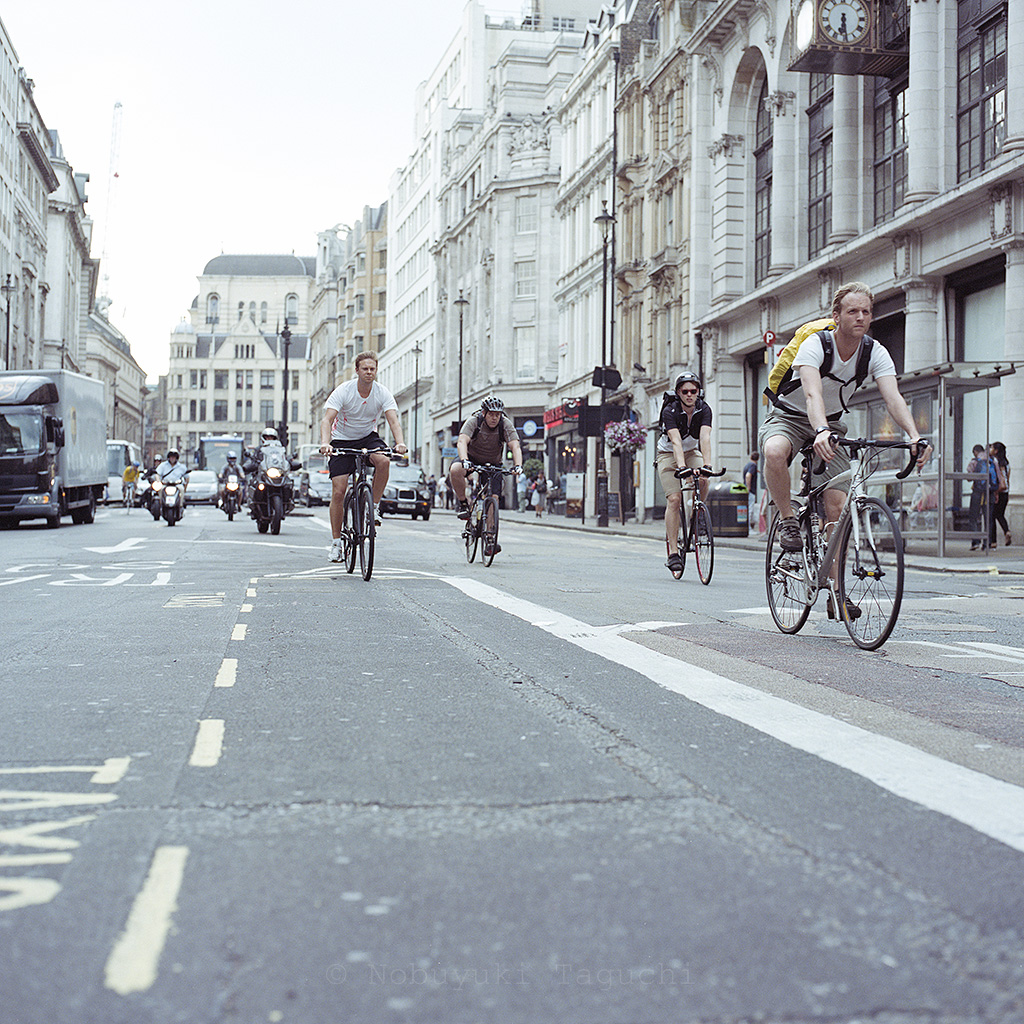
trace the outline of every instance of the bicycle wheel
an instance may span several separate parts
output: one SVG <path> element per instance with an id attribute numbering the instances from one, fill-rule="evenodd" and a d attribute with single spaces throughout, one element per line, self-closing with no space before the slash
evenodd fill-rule
<path id="1" fill-rule="evenodd" d="M 467 562 L 472 563 L 475 559 L 480 533 L 482 508 L 479 502 L 474 501 L 470 509 L 470 516 L 465 522 L 464 536 L 465 540 Z"/>
<path id="2" fill-rule="evenodd" d="M 350 574 L 354 572 L 356 557 L 356 537 L 358 525 L 356 521 L 355 510 L 355 498 L 353 489 L 349 489 L 344 501 L 343 516 L 343 526 L 341 535 L 343 542 L 343 560 L 346 567 L 346 571 Z"/>
<path id="3" fill-rule="evenodd" d="M 903 541 L 897 523 L 890 509 L 878 499 L 863 497 L 855 500 L 853 514 L 846 522 L 838 550 L 840 614 L 854 643 L 864 650 L 875 650 L 887 640 L 896 622 L 901 605 L 904 577 Z M 859 609 L 860 615 L 851 615 L 851 605 Z"/>
<path id="4" fill-rule="evenodd" d="M 481 556 L 484 567 L 489 567 L 492 563 L 496 553 L 498 533 L 498 502 L 496 496 L 490 495 L 484 501 L 482 520 L 483 551 Z"/>
<path id="5" fill-rule="evenodd" d="M 813 598 L 809 583 L 806 557 L 811 541 L 805 519 L 800 520 L 804 543 L 804 552 L 784 552 L 779 544 L 781 516 L 776 515 L 768 536 L 766 555 L 766 586 L 769 609 L 778 629 L 786 634 L 795 634 L 803 627 L 809 615 Z"/>
<path id="6" fill-rule="evenodd" d="M 375 527 L 373 511 L 373 500 L 371 486 L 367 483 L 358 484 L 356 499 L 359 531 L 359 555 L 362 578 L 368 582 L 372 575 L 375 545 Z"/>
<path id="7" fill-rule="evenodd" d="M 714 564 L 714 540 L 710 513 L 708 507 L 702 502 L 698 502 L 694 512 L 692 531 L 694 536 L 694 547 L 697 570 L 701 581 L 705 586 L 711 582 Z"/>

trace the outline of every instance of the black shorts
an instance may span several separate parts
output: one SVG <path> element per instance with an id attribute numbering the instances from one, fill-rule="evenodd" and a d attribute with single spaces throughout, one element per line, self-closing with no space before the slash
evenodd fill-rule
<path id="1" fill-rule="evenodd" d="M 480 493 L 486 493 L 481 489 L 486 486 L 489 477 L 490 493 L 497 495 L 501 494 L 503 476 L 502 472 L 500 470 L 487 473 L 476 471 L 475 476 L 477 483 L 477 488 Z M 460 460 L 456 460 L 452 465 L 466 465 Z M 472 465 L 474 460 L 470 457 L 469 461 Z"/>
<path id="2" fill-rule="evenodd" d="M 357 440 L 344 440 L 337 438 L 331 438 L 331 446 L 335 448 L 344 448 L 377 450 L 386 447 L 385 442 L 375 431 Z M 348 475 L 355 471 L 355 457 L 351 455 L 330 456 L 329 463 L 329 474 L 332 479 L 337 476 Z"/>

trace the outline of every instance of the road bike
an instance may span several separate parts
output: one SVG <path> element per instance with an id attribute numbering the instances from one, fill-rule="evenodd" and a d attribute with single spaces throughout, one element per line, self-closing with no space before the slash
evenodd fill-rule
<path id="1" fill-rule="evenodd" d="M 126 481 L 123 486 L 123 502 L 126 514 L 128 514 L 135 503 L 137 486 L 135 481 Z"/>
<path id="2" fill-rule="evenodd" d="M 680 505 L 680 523 L 677 543 L 681 566 L 678 576 L 672 575 L 677 579 L 683 578 L 688 550 L 693 549 L 699 578 L 705 586 L 711 582 L 714 564 L 714 538 L 710 510 L 700 497 L 699 478 L 721 477 L 727 472 L 724 468 L 716 473 L 702 467 L 698 469 L 686 468 L 675 470 L 675 476 L 684 482 Z M 691 509 L 688 517 L 685 512 L 687 490 L 691 490 Z"/>
<path id="3" fill-rule="evenodd" d="M 832 433 L 831 442 L 850 451 L 851 467 L 830 480 L 812 489 L 813 442 L 802 448 L 802 487 L 793 504 L 803 542 L 802 551 L 788 552 L 781 550 L 781 519 L 776 512 L 767 540 L 765 571 L 769 610 L 779 630 L 793 635 L 802 628 L 821 590 L 828 592 L 828 618 L 841 618 L 856 646 L 874 651 L 887 640 L 897 620 L 901 604 L 904 581 L 904 542 L 894 513 L 886 503 L 865 493 L 865 481 L 880 468 L 887 450 L 902 449 L 912 452 L 907 466 L 895 476 L 904 480 L 916 465 L 917 453 L 912 442 L 849 440 Z M 841 514 L 835 523 L 825 522 L 824 490 L 848 483 L 849 489 Z M 825 471 L 823 462 L 816 473 Z M 833 565 L 839 568 L 833 579 Z"/>
<path id="4" fill-rule="evenodd" d="M 376 527 L 373 511 L 373 492 L 367 470 L 373 465 L 369 457 L 373 454 L 383 454 L 393 460 L 406 458 L 389 448 L 361 449 L 333 447 L 329 455 L 349 455 L 355 458 L 355 472 L 351 474 L 343 505 L 343 521 L 341 533 L 342 549 L 342 559 L 349 574 L 354 572 L 357 554 L 359 559 L 362 578 L 368 582 L 372 575 L 375 550 Z"/>
<path id="5" fill-rule="evenodd" d="M 476 464 L 465 463 L 466 474 L 478 474 L 476 483 L 469 491 L 470 511 L 462 536 L 465 542 L 467 562 L 473 563 L 479 542 L 483 541 L 481 560 L 485 567 L 490 567 L 498 550 L 499 498 L 502 478 L 512 473 L 497 464 Z"/>

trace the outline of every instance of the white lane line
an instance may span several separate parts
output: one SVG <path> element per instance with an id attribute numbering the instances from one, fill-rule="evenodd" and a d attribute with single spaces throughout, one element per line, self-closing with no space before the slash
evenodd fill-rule
<path id="1" fill-rule="evenodd" d="M 253 605 L 250 603 L 243 603 L 240 607 L 240 613 L 251 613 L 253 609 Z"/>
<path id="2" fill-rule="evenodd" d="M 50 573 L 43 573 L 25 577 L 21 577 L 7 580 L 0 581 L 0 586 L 7 586 L 39 579 L 46 578 Z"/>
<path id="3" fill-rule="evenodd" d="M 243 623 L 236 623 L 233 628 L 231 636 L 231 639 L 241 641 L 245 639 L 247 630 L 247 624 Z"/>
<path id="4" fill-rule="evenodd" d="M 189 766 L 202 767 L 215 767 L 219 761 L 222 752 L 225 727 L 225 721 L 218 719 L 200 720 L 193 750 L 189 762 Z"/>
<path id="5" fill-rule="evenodd" d="M 230 687 L 235 686 L 238 660 L 233 658 L 224 658 L 215 678 L 215 687 Z"/>
<path id="6" fill-rule="evenodd" d="M 257 592 L 255 588 L 249 587 L 246 591 L 246 597 L 257 597 Z"/>
<path id="7" fill-rule="evenodd" d="M 1024 789 L 948 761 L 903 743 L 838 720 L 633 643 L 603 627 L 595 627 L 533 603 L 519 599 L 472 579 L 444 577 L 444 581 L 476 600 L 514 615 L 561 639 L 646 677 L 664 688 L 801 750 L 860 775 L 886 790 L 960 822 L 1015 849 L 1024 851 Z"/>
<path id="8" fill-rule="evenodd" d="M 156 979 L 160 957 L 171 927 L 189 850 L 182 846 L 157 847 L 147 878 L 134 903 L 123 931 L 113 948 L 105 968 L 105 986 L 122 996 L 150 989 Z"/>
<path id="9" fill-rule="evenodd" d="M 118 782 L 122 779 L 130 763 L 130 757 L 115 757 L 106 759 L 102 765 L 47 765 L 17 768 L 0 768 L 0 775 L 45 774 L 63 773 L 68 772 L 91 773 L 90 783 L 109 785 Z"/>

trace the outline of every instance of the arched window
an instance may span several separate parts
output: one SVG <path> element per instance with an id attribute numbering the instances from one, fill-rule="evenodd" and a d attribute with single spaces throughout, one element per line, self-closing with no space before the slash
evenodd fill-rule
<path id="1" fill-rule="evenodd" d="M 260 322 L 264 324 L 267 323 L 268 317 L 268 303 L 264 301 L 261 303 L 260 314 Z"/>
<path id="2" fill-rule="evenodd" d="M 755 166 L 755 226 L 754 273 L 755 285 L 760 285 L 768 275 L 771 257 L 771 201 L 773 154 L 773 122 L 768 100 L 767 79 L 765 79 L 760 92 L 756 113 L 754 162 Z"/>
<path id="3" fill-rule="evenodd" d="M 250 302 L 249 307 L 249 315 L 251 320 L 255 323 L 256 319 L 256 302 Z"/>
<path id="4" fill-rule="evenodd" d="M 206 323 L 213 325 L 219 323 L 219 305 L 220 301 L 219 296 L 215 293 L 208 294 L 207 305 L 207 310 Z"/>
<path id="5" fill-rule="evenodd" d="M 291 293 L 286 296 L 285 305 L 285 318 L 287 324 L 297 324 L 298 318 L 298 295 Z"/>

